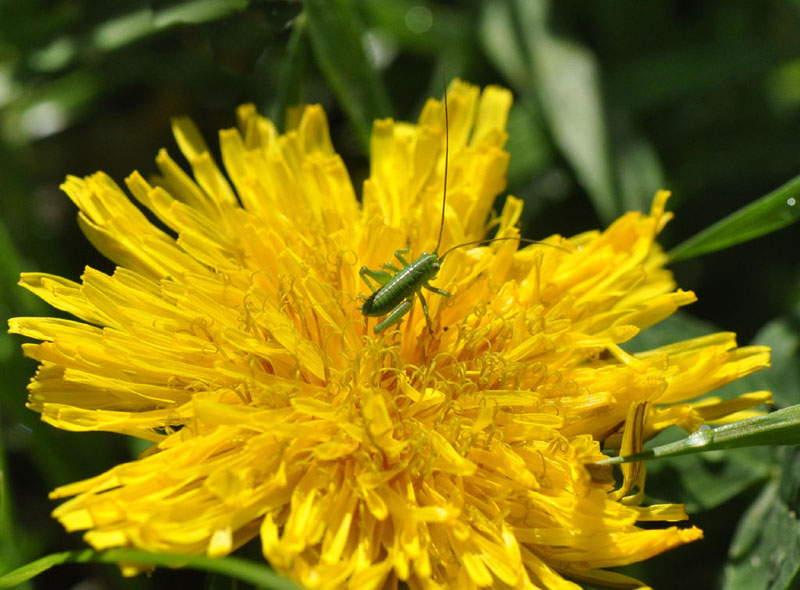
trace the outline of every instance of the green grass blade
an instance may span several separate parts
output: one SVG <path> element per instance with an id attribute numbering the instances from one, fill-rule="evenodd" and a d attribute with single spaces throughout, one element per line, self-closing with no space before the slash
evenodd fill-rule
<path id="1" fill-rule="evenodd" d="M 368 24 L 389 34 L 393 40 L 405 50 L 419 54 L 441 56 L 444 52 L 459 53 L 471 40 L 470 35 L 472 31 L 469 11 L 455 5 L 432 3 L 422 4 L 416 0 L 370 0 L 359 4 L 359 9 L 363 11 Z M 413 25 L 409 25 L 409 16 L 416 12 L 429 15 L 429 29 L 422 32 Z M 437 70 L 435 77 L 438 83 L 436 96 L 441 93 L 441 85 Z"/>
<path id="2" fill-rule="evenodd" d="M 733 213 L 680 244 L 668 253 L 672 260 L 681 260 L 724 249 L 778 230 L 798 221 L 800 217 L 800 175 L 770 193 Z"/>
<path id="3" fill-rule="evenodd" d="M 226 575 L 261 588 L 272 590 L 295 590 L 299 587 L 292 582 L 281 577 L 267 566 L 235 557 L 215 558 L 200 556 L 157 554 L 131 549 L 114 549 L 103 552 L 84 550 L 63 552 L 49 555 L 29 563 L 0 577 L 0 589 L 13 588 L 26 581 L 55 566 L 67 563 L 128 563 L 167 567 L 178 567 L 201 570 Z"/>
<path id="4" fill-rule="evenodd" d="M 276 96 L 271 112 L 271 119 L 276 122 L 281 130 L 285 130 L 285 119 L 287 108 L 293 104 L 300 104 L 302 100 L 302 82 L 305 72 L 307 48 L 306 33 L 306 22 L 302 13 L 293 24 L 291 35 L 287 46 L 285 59 L 280 68 Z"/>
<path id="5" fill-rule="evenodd" d="M 368 152 L 372 120 L 391 115 L 390 104 L 383 83 L 368 58 L 363 42 L 363 30 L 350 0 L 305 0 L 304 5 L 310 39 L 318 65 L 352 124 L 364 149 Z"/>
<path id="6" fill-rule="evenodd" d="M 247 8 L 248 0 L 191 0 L 187 2 L 173 4 L 158 10 L 147 8 L 116 16 L 99 25 L 92 35 L 92 46 L 100 51 L 113 51 L 176 25 L 205 23 L 223 18 L 234 12 Z"/>
<path id="7" fill-rule="evenodd" d="M 632 455 L 612 457 L 599 461 L 598 465 L 612 465 L 628 462 L 649 460 L 724 449 L 766 445 L 793 445 L 800 444 L 800 405 L 796 405 L 767 414 L 714 428 L 701 429 L 681 440 L 656 447 Z"/>
<path id="8" fill-rule="evenodd" d="M 13 506 L 4 445 L 2 436 L 0 436 L 0 567 L 7 570 L 21 562 L 19 540 L 16 535 L 16 525 Z"/>
<path id="9" fill-rule="evenodd" d="M 483 4 L 479 32 L 482 45 L 487 56 L 513 87 L 518 91 L 528 88 L 531 83 L 531 71 L 528 65 L 528 58 L 522 48 L 515 30 L 514 21 L 508 4 L 501 2 L 488 2 Z"/>
<path id="10" fill-rule="evenodd" d="M 84 562 L 88 560 L 84 558 L 86 553 L 94 553 L 88 550 L 83 551 L 55 553 L 36 560 L 0 576 L 0 588 L 14 588 L 23 583 L 30 580 L 45 571 L 57 565 L 70 562 Z"/>
<path id="11" fill-rule="evenodd" d="M 18 313 L 40 313 L 46 309 L 37 298 L 24 296 L 25 292 L 17 285 L 21 271 L 24 267 L 23 260 L 19 251 L 15 245 L 4 221 L 0 218 L 0 309 L 9 316 Z M 0 360 L 7 360 L 1 357 L 5 350 L 0 353 Z"/>

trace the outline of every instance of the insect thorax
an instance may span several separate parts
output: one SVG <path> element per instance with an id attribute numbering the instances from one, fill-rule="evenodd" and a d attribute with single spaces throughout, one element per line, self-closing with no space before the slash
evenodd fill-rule
<path id="1" fill-rule="evenodd" d="M 437 253 L 423 252 L 420 256 L 395 274 L 389 281 L 367 298 L 361 308 L 362 314 L 369 316 L 378 316 L 385 315 L 404 300 L 420 290 L 422 286 L 431 280 L 435 279 L 438 273 L 440 260 Z"/>

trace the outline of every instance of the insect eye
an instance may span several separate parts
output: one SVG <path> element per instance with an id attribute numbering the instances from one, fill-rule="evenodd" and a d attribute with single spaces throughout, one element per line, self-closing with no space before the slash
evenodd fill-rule
<path id="1" fill-rule="evenodd" d="M 438 262 L 434 262 L 432 265 L 433 270 L 438 271 L 440 268 L 440 263 Z"/>

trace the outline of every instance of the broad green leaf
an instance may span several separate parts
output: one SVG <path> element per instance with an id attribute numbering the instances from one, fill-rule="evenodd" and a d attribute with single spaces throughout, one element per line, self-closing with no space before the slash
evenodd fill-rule
<path id="1" fill-rule="evenodd" d="M 519 41 L 526 50 L 529 68 L 545 116 L 556 143 L 572 166 L 578 179 L 587 191 L 599 216 L 608 224 L 623 211 L 616 193 L 608 147 L 608 139 L 597 63 L 589 51 L 575 42 L 555 34 L 549 26 L 549 4 L 543 0 L 513 0 L 511 13 Z"/>
<path id="2" fill-rule="evenodd" d="M 766 487 L 741 520 L 729 550 L 729 562 L 725 569 L 724 590 L 788 590 L 797 587 L 797 581 L 800 577 L 800 521 L 797 517 L 798 503 L 797 491 L 800 487 L 800 449 L 786 449 L 781 478 Z"/>
<path id="3" fill-rule="evenodd" d="M 701 319 L 686 311 L 679 310 L 666 319 L 642 331 L 634 338 L 622 346 L 625 350 L 632 353 L 639 353 L 663 346 L 723 331 L 720 327 L 709 321 Z M 711 391 L 707 395 L 718 396 L 724 399 L 731 399 L 742 394 L 759 390 L 771 390 L 772 386 L 763 378 L 772 373 L 772 369 L 767 369 L 740 378 L 720 388 Z M 770 347 L 770 342 L 756 340 L 751 344 L 762 344 Z M 781 405 L 785 406 L 792 404 L 786 403 Z"/>
<path id="4" fill-rule="evenodd" d="M 720 329 L 712 323 L 694 316 L 686 311 L 679 310 L 664 320 L 643 330 L 630 341 L 623 345 L 625 350 L 632 353 L 638 353 L 674 343 L 720 331 Z"/>
<path id="5" fill-rule="evenodd" d="M 712 428 L 702 427 L 684 439 L 645 450 L 639 453 L 623 456 L 612 457 L 599 461 L 598 465 L 613 465 L 627 462 L 649 460 L 726 449 L 765 445 L 800 445 L 800 404 L 763 415 Z"/>
<path id="6" fill-rule="evenodd" d="M 767 478 L 771 469 L 770 450 L 764 447 L 752 447 L 729 453 L 718 451 L 695 455 L 685 455 L 648 463 L 647 494 L 655 502 L 674 502 L 678 497 L 690 512 L 704 511 L 717 507 Z M 624 347 L 631 352 L 639 352 L 720 331 L 719 327 L 705 320 L 700 319 L 685 311 L 680 310 L 664 320 L 644 330 Z M 708 394 L 728 399 L 755 390 L 772 389 L 762 379 L 772 372 L 767 370 L 749 375 Z M 678 428 L 672 428 L 660 434 L 650 442 L 653 446 L 683 439 L 687 434 Z M 756 340 L 755 344 L 770 344 Z"/>
<path id="7" fill-rule="evenodd" d="M 798 327 L 800 323 L 800 305 L 792 314 L 779 318 L 768 323 L 754 336 L 754 343 L 771 347 L 771 366 L 769 370 L 759 372 L 751 376 L 755 389 L 763 389 L 771 391 L 777 405 L 783 407 L 800 403 L 800 331 Z"/>
<path id="8" fill-rule="evenodd" d="M 55 566 L 68 563 L 85 563 L 89 562 L 108 563 L 126 563 L 167 567 L 179 567 L 223 574 L 254 585 L 259 588 L 274 590 L 294 590 L 298 588 L 295 584 L 281 577 L 266 565 L 252 562 L 235 557 L 213 558 L 202 556 L 159 554 L 130 549 L 114 549 L 103 552 L 99 552 L 88 550 L 62 552 L 45 556 L 0 577 L 0 588 L 15 588 L 20 584 Z"/>
<path id="9" fill-rule="evenodd" d="M 800 175 L 770 193 L 733 213 L 680 244 L 668 253 L 672 261 L 690 258 L 730 247 L 778 230 L 794 223 L 800 219 Z"/>
<path id="10" fill-rule="evenodd" d="M 763 541 L 762 536 L 762 526 L 782 510 L 778 491 L 778 481 L 773 481 L 762 490 L 760 495 L 741 518 L 729 550 L 729 557 L 731 561 L 725 571 L 725 588 L 730 590 L 739 589 L 753 590 L 766 588 L 766 581 L 768 577 L 767 569 L 769 565 L 769 560 L 754 560 L 750 563 L 745 563 L 743 559 L 750 556 L 757 551 L 759 543 Z"/>
<path id="11" fill-rule="evenodd" d="M 364 149 L 368 153 L 371 128 L 373 120 L 391 115 L 389 101 L 382 81 L 369 60 L 364 45 L 364 33 L 350 0 L 305 0 L 304 5 L 310 39 L 319 67 L 351 122 Z"/>
<path id="12" fill-rule="evenodd" d="M 710 510 L 719 506 L 767 479 L 772 468 L 771 449 L 764 447 L 752 447 L 730 452 L 717 451 L 696 455 L 686 455 L 648 463 L 646 491 L 650 503 L 667 503 L 679 500 L 690 514 Z"/>

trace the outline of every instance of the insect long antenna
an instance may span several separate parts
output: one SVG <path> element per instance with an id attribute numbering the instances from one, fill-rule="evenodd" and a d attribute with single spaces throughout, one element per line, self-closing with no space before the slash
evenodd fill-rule
<path id="1" fill-rule="evenodd" d="M 439 237 L 434 252 L 438 252 L 441 244 L 445 217 L 446 194 L 448 170 L 449 150 L 449 122 L 446 79 L 443 71 L 442 74 L 442 78 L 444 89 L 444 102 L 445 116 L 446 138 L 445 160 L 444 171 L 443 196 L 441 216 Z"/>
<path id="2" fill-rule="evenodd" d="M 517 241 L 533 244 L 537 244 L 554 248 L 561 250 L 567 253 L 572 253 L 569 249 L 553 244 L 536 240 L 517 237 L 501 237 L 495 238 L 471 241 L 456 245 L 448 249 L 439 259 L 441 263 L 447 255 L 453 251 L 459 248 L 472 245 L 486 244 L 498 241 L 513 240 L 519 240 Z"/>

